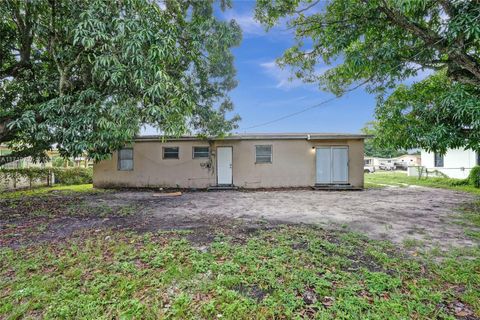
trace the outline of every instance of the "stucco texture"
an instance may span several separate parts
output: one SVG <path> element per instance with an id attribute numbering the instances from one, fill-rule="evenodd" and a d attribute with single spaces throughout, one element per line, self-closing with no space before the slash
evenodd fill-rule
<path id="1" fill-rule="evenodd" d="M 102 161 L 94 165 L 94 176 L 93 180 L 96 187 L 154 187 L 177 188 L 205 188 L 217 185 L 216 168 L 216 147 L 231 146 L 233 151 L 233 184 L 238 187 L 249 188 L 305 187 L 314 185 L 316 177 L 315 146 L 348 146 L 349 163 L 348 168 L 349 184 L 355 187 L 363 187 L 363 162 L 364 148 L 363 139 L 357 139 L 339 140 L 334 140 L 224 140 L 206 141 L 202 140 L 162 142 L 158 141 L 138 141 L 133 144 L 133 154 L 134 162 L 132 171 L 120 171 L 117 166 L 118 156 L 116 152 L 112 155 L 111 159 Z M 255 164 L 255 145 L 272 145 L 273 159 L 272 163 Z M 210 158 L 193 159 L 193 146 L 210 146 Z M 162 147 L 179 147 L 179 159 L 162 159 Z"/>

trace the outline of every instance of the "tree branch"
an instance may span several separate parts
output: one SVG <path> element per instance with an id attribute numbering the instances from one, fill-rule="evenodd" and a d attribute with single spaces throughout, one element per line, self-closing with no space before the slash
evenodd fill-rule
<path id="1" fill-rule="evenodd" d="M 430 30 L 427 30 L 416 23 L 411 21 L 400 12 L 394 9 L 389 8 L 387 3 L 383 0 L 379 8 L 392 22 L 420 38 L 428 45 L 430 45 L 445 54 L 448 54 L 451 59 L 460 67 L 470 72 L 472 76 L 480 80 L 480 67 L 474 59 L 459 49 L 453 49 L 449 48 L 447 41 L 437 34 Z M 367 0 L 363 0 L 364 2 L 368 2 Z"/>
<path id="2" fill-rule="evenodd" d="M 315 1 L 306 7 L 302 9 L 295 11 L 295 13 L 299 14 L 306 11 L 310 9 L 316 5 L 321 1 L 319 0 L 317 0 Z"/>
<path id="3" fill-rule="evenodd" d="M 14 151 L 11 153 L 7 155 L 1 155 L 0 158 L 0 166 L 12 162 L 28 157 L 31 157 L 36 158 L 41 160 L 44 159 L 48 159 L 48 156 L 43 150 L 41 151 L 34 147 L 30 147 L 30 148 L 23 149 L 18 151 Z"/>

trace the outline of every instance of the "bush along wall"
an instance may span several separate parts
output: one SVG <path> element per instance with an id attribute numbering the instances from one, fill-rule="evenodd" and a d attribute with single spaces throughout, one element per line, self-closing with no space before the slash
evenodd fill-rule
<path id="1" fill-rule="evenodd" d="M 77 167 L 75 168 L 53 168 L 54 178 L 54 183 L 69 185 L 78 184 L 87 184 L 93 182 L 93 168 L 85 168 Z"/>
<path id="2" fill-rule="evenodd" d="M 59 184 L 63 184 L 67 185 L 92 183 L 93 177 L 93 170 L 89 168 L 34 168 L 0 168 L 0 183 L 2 187 L 8 188 L 9 186 L 13 186 L 13 188 L 17 188 L 20 182 L 27 182 L 27 187 L 32 187 L 34 183 L 41 183 L 46 185 Z"/>
<path id="3" fill-rule="evenodd" d="M 470 184 L 477 188 L 480 188 L 480 166 L 477 166 L 473 167 L 469 175 L 468 179 Z"/>

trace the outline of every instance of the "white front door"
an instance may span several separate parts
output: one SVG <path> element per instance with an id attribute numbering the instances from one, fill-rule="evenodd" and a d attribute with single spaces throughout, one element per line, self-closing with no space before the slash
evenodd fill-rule
<path id="1" fill-rule="evenodd" d="M 340 146 L 336 147 L 316 147 L 316 184 L 344 184 L 348 183 L 348 147 L 344 146 Z"/>
<path id="2" fill-rule="evenodd" d="M 233 185 L 232 164 L 232 147 L 217 147 L 217 185 Z"/>

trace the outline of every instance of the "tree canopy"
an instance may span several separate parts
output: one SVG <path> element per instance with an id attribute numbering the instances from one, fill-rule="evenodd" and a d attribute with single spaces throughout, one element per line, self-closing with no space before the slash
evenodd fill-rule
<path id="1" fill-rule="evenodd" d="M 465 148 L 480 151 L 480 87 L 461 83 L 450 79 L 443 70 L 442 71 L 410 86 L 401 85 L 389 96 L 378 103 L 376 110 L 377 121 L 375 126 L 377 130 L 376 143 L 385 146 L 402 146 L 406 148 L 420 147 L 429 151 L 444 153 L 450 148 Z"/>
<path id="2" fill-rule="evenodd" d="M 233 107 L 227 93 L 236 86 L 231 48 L 241 42 L 241 31 L 235 21 L 221 21 L 214 16 L 215 3 L 207 0 L 175 1 L 124 0 L 61 1 L 51 0 L 25 1 L 5 0 L 0 7 L 0 141 L 14 147 L 16 155 L 40 157 L 55 144 L 63 156 L 75 156 L 87 151 L 90 157 L 96 160 L 106 158 L 114 150 L 131 141 L 143 125 L 148 124 L 157 128 L 167 135 L 177 135 L 189 132 L 207 135 L 220 135 L 235 128 L 238 116 L 227 119 L 227 114 Z M 224 9 L 230 5 L 223 0 L 219 5 Z"/>
<path id="3" fill-rule="evenodd" d="M 386 146 L 383 144 L 379 143 L 378 139 L 366 138 L 364 145 L 364 152 L 366 156 L 384 158 L 392 158 L 400 156 L 406 154 L 407 152 L 406 150 L 396 149 L 392 147 Z M 361 129 L 362 133 L 375 137 L 379 135 L 378 134 L 376 127 L 378 127 L 378 123 L 374 121 L 368 123 Z"/>
<path id="4" fill-rule="evenodd" d="M 291 68 L 294 75 L 306 82 L 317 83 L 321 89 L 340 95 L 364 83 L 368 91 L 378 94 L 379 98 L 376 113 L 378 120 L 378 133 L 383 144 L 398 148 L 422 147 L 431 150 L 444 151 L 448 148 L 463 146 L 479 149 L 480 113 L 480 1 L 432 0 L 334 0 L 324 1 L 312 0 L 302 1 L 298 0 L 286 1 L 258 0 L 255 17 L 269 27 L 286 20 L 287 27 L 294 30 L 297 42 L 278 59 L 279 66 Z M 400 84 L 426 70 L 433 74 L 431 78 L 409 87 Z M 318 72 L 322 62 L 332 67 L 323 73 Z"/>

